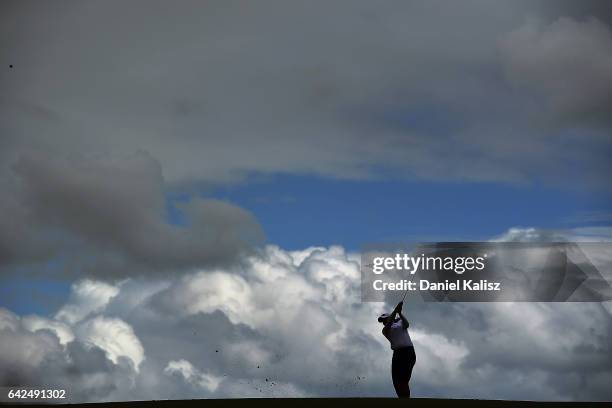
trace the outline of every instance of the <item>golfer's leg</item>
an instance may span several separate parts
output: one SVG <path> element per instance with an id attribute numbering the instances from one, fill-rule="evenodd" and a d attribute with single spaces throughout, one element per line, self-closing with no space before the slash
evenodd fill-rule
<path id="1" fill-rule="evenodd" d="M 393 383 L 396 393 L 399 398 L 410 398 L 410 390 L 409 386 L 408 381 L 407 379 L 398 379 L 394 378 Z"/>
<path id="2" fill-rule="evenodd" d="M 409 369 L 407 381 L 408 387 L 408 393 L 410 394 L 409 386 L 409 382 L 411 378 L 413 369 L 415 365 L 416 361 L 416 354 L 414 349 L 413 346 L 411 349 L 411 353 L 410 353 L 408 365 L 409 365 Z"/>

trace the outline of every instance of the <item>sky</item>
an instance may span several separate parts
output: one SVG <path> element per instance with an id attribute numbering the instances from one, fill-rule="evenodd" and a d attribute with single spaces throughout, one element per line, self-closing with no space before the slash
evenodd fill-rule
<path id="1" fill-rule="evenodd" d="M 239 1 L 61 1 L 54 2 L 4 1 L 0 17 L 0 385 L 66 385 L 75 401 L 266 396 L 393 396 L 389 373 L 390 351 L 374 318 L 393 303 L 361 303 L 359 293 L 359 253 L 365 244 L 388 242 L 540 240 L 552 235 L 570 240 L 609 241 L 612 237 L 612 11 L 605 1 L 341 1 L 323 2 Z M 413 336 L 418 357 L 412 394 L 432 397 L 565 400 L 609 400 L 612 375 L 612 306 L 608 304 L 537 304 L 419 305 L 412 310 Z M 612 259 L 601 253 L 602 266 Z"/>

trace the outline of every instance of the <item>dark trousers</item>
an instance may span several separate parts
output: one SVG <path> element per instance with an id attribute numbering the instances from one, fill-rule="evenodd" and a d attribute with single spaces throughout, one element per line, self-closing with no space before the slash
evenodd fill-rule
<path id="1" fill-rule="evenodd" d="M 410 392 L 409 383 L 414 365 L 416 361 L 416 356 L 414 347 L 410 346 L 395 350 L 394 349 L 392 361 L 392 378 L 394 387 L 399 398 L 410 398 Z"/>

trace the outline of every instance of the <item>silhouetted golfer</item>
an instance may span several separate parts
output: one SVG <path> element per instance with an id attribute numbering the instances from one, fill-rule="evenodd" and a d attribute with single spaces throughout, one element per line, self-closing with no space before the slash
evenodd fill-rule
<path id="1" fill-rule="evenodd" d="M 410 392 L 409 383 L 414 365 L 416 361 L 416 354 L 410 337 L 408 332 L 409 322 L 401 313 L 403 302 L 400 302 L 391 314 L 382 314 L 378 319 L 384 326 L 382 333 L 389 341 L 393 350 L 392 367 L 392 373 L 393 385 L 399 398 L 410 398 Z M 399 318 L 395 317 L 399 314 Z"/>

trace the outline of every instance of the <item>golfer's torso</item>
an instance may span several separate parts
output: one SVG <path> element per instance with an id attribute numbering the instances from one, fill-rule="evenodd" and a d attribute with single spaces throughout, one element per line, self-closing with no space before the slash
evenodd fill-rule
<path id="1" fill-rule="evenodd" d="M 404 328 L 401 320 L 393 323 L 390 326 L 383 329 L 383 335 L 389 340 L 392 350 L 396 350 L 404 347 L 408 347 L 413 346 L 411 339 L 407 330 Z"/>

